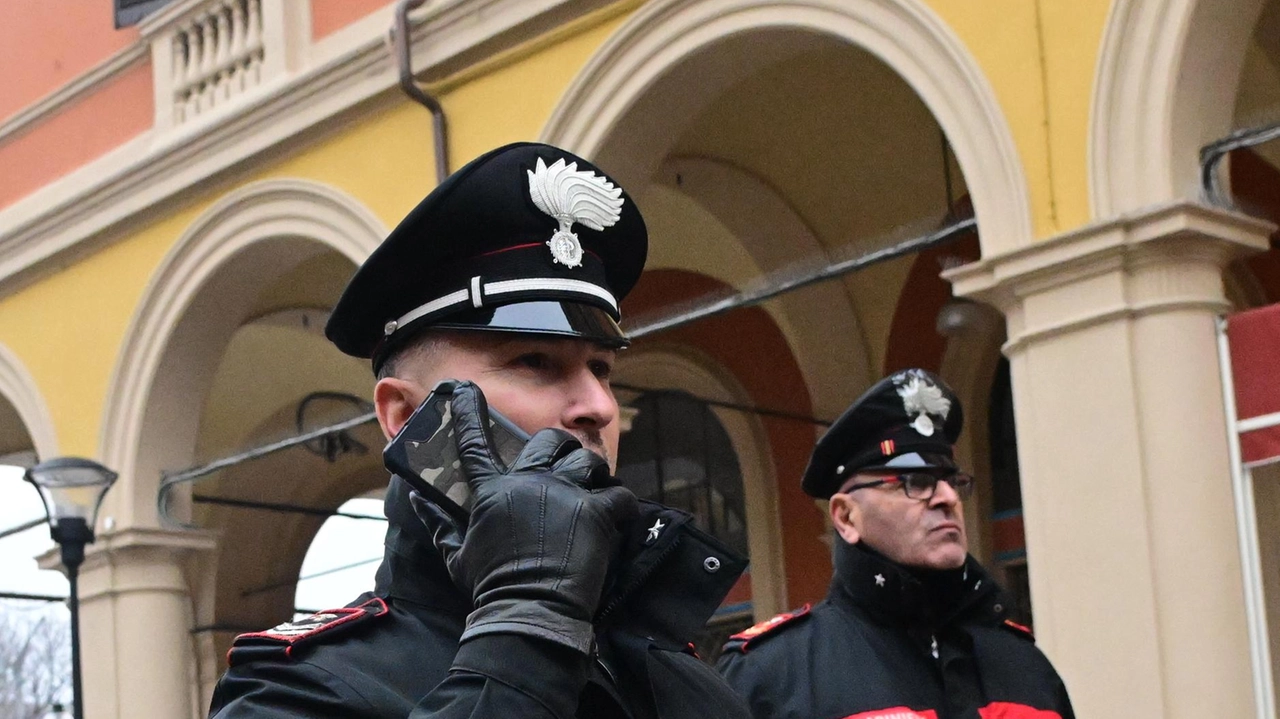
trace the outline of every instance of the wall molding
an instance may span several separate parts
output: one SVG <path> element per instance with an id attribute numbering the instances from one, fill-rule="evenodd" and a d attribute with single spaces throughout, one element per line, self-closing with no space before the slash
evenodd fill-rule
<path id="1" fill-rule="evenodd" d="M 4 143 L 97 91 L 105 84 L 126 72 L 149 57 L 150 49 L 146 43 L 137 43 L 118 51 L 82 74 L 0 123 L 0 143 Z"/>
<path id="2" fill-rule="evenodd" d="M 1088 139 L 1089 200 L 1094 218 L 1106 219 L 1160 203 L 1199 198 L 1199 148 L 1231 131 L 1237 90 L 1236 83 L 1264 0 L 1117 0 L 1112 5 L 1102 39 L 1095 76 Z"/>
<path id="3" fill-rule="evenodd" d="M 345 36 L 343 43 L 324 43 L 334 54 L 324 57 L 301 53 L 311 64 L 243 95 L 240 102 L 203 115 L 169 131 L 154 128 L 0 211 L 0 283 L 36 268 L 88 240 L 106 241 L 107 235 L 127 230 L 127 223 L 191 189 L 212 176 L 253 160 L 258 154 L 398 86 L 398 74 L 386 38 L 386 30 L 364 22 L 364 37 Z M 530 40 L 572 18 L 581 17 L 608 4 L 602 0 L 445 0 L 434 3 L 413 18 L 414 62 L 420 74 L 446 74 Z M 145 57 L 150 45 L 141 42 L 133 52 Z"/>
<path id="4" fill-rule="evenodd" d="M 154 501 L 162 459 L 141 456 L 145 452 L 162 454 L 165 441 L 181 443 L 180 430 L 149 444 L 145 442 L 150 413 L 178 394 L 207 379 L 198 376 L 160 377 L 171 363 L 165 361 L 180 329 L 204 323 L 192 305 L 228 262 L 259 243 L 277 240 L 301 240 L 313 242 L 358 264 L 383 240 L 388 230 L 370 211 L 342 192 L 316 182 L 299 180 L 269 180 L 246 185 L 226 195 L 197 219 L 178 240 L 158 268 L 137 307 L 109 381 L 101 424 L 99 453 L 105 463 L 120 472 L 124 487 L 115 493 L 124 503 L 117 515 L 122 527 L 154 523 Z M 216 329 L 197 327 L 180 341 L 190 344 Z M 224 307 L 233 306 L 236 300 L 228 295 L 216 303 Z M 256 288 L 238 287 L 240 293 L 256 293 Z M 160 384 L 165 397 L 154 396 Z M 176 374 L 184 371 L 183 367 L 170 367 Z M 200 311 L 222 311 L 217 306 Z M 223 318 L 235 324 L 238 318 Z"/>
<path id="5" fill-rule="evenodd" d="M 1068 232 L 1035 245 L 946 271 L 943 276 L 953 283 L 955 294 L 991 304 L 1006 314 L 1008 338 L 1003 351 L 1010 356 L 1028 346 L 1044 340 L 1116 321 L 1191 309 L 1220 313 L 1229 310 L 1222 283 L 1223 270 L 1232 260 L 1267 249 L 1273 224 L 1239 213 L 1189 202 L 1165 204 Z"/>
<path id="6" fill-rule="evenodd" d="M 1021 159 L 995 94 L 977 63 L 954 32 L 921 0 L 658 0 L 642 7 L 605 43 L 566 92 L 541 134 L 543 140 L 595 158 L 630 111 L 664 75 L 705 49 L 743 33 L 765 30 L 802 30 L 839 38 L 878 57 L 913 88 L 946 132 L 968 182 L 982 234 L 984 253 L 994 253 L 1029 243 L 1034 239 L 1030 198 Z"/>
<path id="7" fill-rule="evenodd" d="M 0 343 L 0 397 L 12 404 L 30 438 L 39 460 L 44 460 L 58 456 L 57 437 L 51 415 L 35 380 L 19 357 L 7 347 Z"/>

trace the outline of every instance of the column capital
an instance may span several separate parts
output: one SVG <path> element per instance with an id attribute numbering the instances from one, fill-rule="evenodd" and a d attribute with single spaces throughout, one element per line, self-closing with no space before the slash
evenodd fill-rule
<path id="1" fill-rule="evenodd" d="M 1015 352 L 1028 342 L 1089 327 L 1098 323 L 1181 309 L 1199 309 L 1216 313 L 1228 310 L 1221 279 L 1222 269 L 1233 260 L 1267 249 L 1274 224 L 1233 211 L 1190 202 L 1158 205 L 1110 220 L 1094 223 L 1017 250 L 994 256 L 944 272 L 957 296 L 979 300 L 1001 309 L 1008 321 L 1007 353 Z"/>
<path id="2" fill-rule="evenodd" d="M 102 533 L 86 550 L 86 557 L 81 570 L 81 601 L 88 601 L 103 595 L 115 595 L 136 591 L 186 592 L 186 587 L 181 568 L 190 554 L 215 550 L 217 543 L 217 533 L 197 530 L 177 530 L 141 527 L 132 527 Z M 38 557 L 39 566 L 45 569 L 60 569 L 59 549 L 55 548 Z"/>
<path id="3" fill-rule="evenodd" d="M 141 527 L 131 527 L 98 533 L 94 543 L 86 546 L 86 559 L 82 569 L 90 569 L 107 561 L 107 555 L 122 556 L 153 553 L 158 550 L 168 554 L 181 554 L 215 549 L 218 537 L 216 532 L 202 530 L 168 529 Z M 41 569 L 60 569 L 59 551 L 56 547 L 37 558 Z"/>

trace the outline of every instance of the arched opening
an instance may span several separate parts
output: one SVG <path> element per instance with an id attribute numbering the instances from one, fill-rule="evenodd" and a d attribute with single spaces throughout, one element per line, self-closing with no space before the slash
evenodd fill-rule
<path id="1" fill-rule="evenodd" d="M 544 138 L 589 156 L 629 187 L 651 228 L 649 268 L 624 309 L 632 329 L 656 318 L 671 319 L 719 294 L 785 282 L 815 268 L 884 248 L 905 237 L 924 235 L 957 220 L 968 196 L 982 230 L 982 245 L 1003 250 L 1030 238 L 1030 219 L 1020 166 L 994 104 L 966 54 L 926 9 L 902 3 L 870 13 L 870 3 L 669 0 L 648 5 L 627 22 L 583 71 L 544 130 Z M 680 385 L 656 372 L 648 383 L 635 379 L 628 355 L 694 358 L 718 369 L 721 387 L 739 388 L 739 403 L 787 416 L 757 416 L 761 466 L 739 455 L 743 475 L 771 476 L 774 483 L 766 488 L 745 487 L 745 512 L 775 518 L 768 538 L 751 537 L 753 606 L 759 619 L 766 602 L 785 600 L 780 609 L 824 596 L 830 571 L 825 510 L 799 491 L 799 478 L 822 427 L 883 373 L 908 360 L 964 375 L 962 383 L 975 397 L 976 448 L 986 436 L 986 411 L 1000 342 L 995 322 L 985 321 L 982 339 L 961 341 L 938 335 L 937 316 L 952 295 L 939 273 L 949 263 L 980 257 L 975 234 L 962 242 L 902 256 L 835 279 L 792 290 L 760 304 L 639 338 L 619 366 L 618 383 L 706 397 L 708 382 Z M 965 342 L 981 345 L 977 364 L 950 357 Z M 777 564 L 768 568 L 754 552 L 761 538 Z M 912 358 L 912 351 L 926 347 L 927 360 Z M 988 447 L 968 453 L 989 461 Z"/>
<path id="2" fill-rule="evenodd" d="M 69 612 L 61 598 L 68 594 L 68 581 L 58 572 L 42 571 L 35 558 L 54 550 L 41 499 L 23 479 L 24 470 L 39 460 L 57 456 L 54 432 L 36 384 L 17 356 L 0 344 L 0 495 L 5 499 L 0 505 L 0 639 L 8 648 L 5 666 L 11 683 L 4 694 L 14 711 L 42 715 L 53 710 L 55 704 L 70 704 Z"/>
<path id="3" fill-rule="evenodd" d="M 378 493 L 387 483 L 380 459 L 381 435 L 375 423 L 365 423 L 341 434 L 236 463 L 174 492 L 172 511 L 177 518 L 221 536 L 216 552 L 199 558 L 194 607 L 202 670 L 207 662 L 209 687 L 222 669 L 222 660 L 236 634 L 288 621 L 299 609 L 325 609 L 297 604 L 299 578 L 314 572 L 304 568 L 305 557 L 329 515 L 356 497 Z M 188 466 L 225 458 L 318 428 L 367 415 L 372 378 L 365 363 L 340 354 L 322 335 L 328 308 L 335 302 L 355 264 L 337 253 L 321 251 L 253 290 L 256 298 L 222 348 L 213 347 L 218 363 L 207 380 Z M 350 586 L 342 605 L 373 584 L 363 586 Z M 379 547 L 385 524 L 375 520 L 360 520 L 376 526 Z M 316 571 L 336 568 L 332 563 Z"/>
<path id="4" fill-rule="evenodd" d="M 294 589 L 305 554 L 326 513 L 352 498 L 386 484 L 377 454 L 381 436 L 374 427 L 352 429 L 345 451 L 300 447 L 252 461 L 235 461 L 171 492 L 157 513 L 162 478 L 213 459 L 226 458 L 364 409 L 372 377 L 363 362 L 341 355 L 321 334 L 328 312 L 357 264 L 381 241 L 386 229 L 356 202 L 325 186 L 296 180 L 272 180 L 235 190 L 206 211 L 176 243 L 157 272 L 133 320 L 110 386 L 104 420 L 103 457 L 122 477 L 103 510 L 116 518 L 115 534 L 156 547 L 131 561 L 156 562 L 181 581 L 190 601 L 173 602 L 165 620 L 191 638 L 189 652 L 165 672 L 198 677 L 200 693 L 176 703 L 206 706 L 232 636 L 248 628 L 260 629 L 290 618 L 294 608 Z M 111 599 L 100 616 L 129 622 L 127 599 Z"/>
<path id="5" fill-rule="evenodd" d="M 627 404 L 633 417 L 620 442 L 618 478 L 639 497 L 691 513 L 696 526 L 744 556 L 751 557 L 750 522 L 746 509 L 746 484 L 733 437 L 709 401 L 677 388 L 645 391 Z M 751 578 L 749 574 L 736 585 L 714 615 L 706 630 L 693 641 L 700 657 L 712 662 L 729 636 L 754 624 Z M 757 533 L 768 531 L 756 526 Z"/>
<path id="6" fill-rule="evenodd" d="M 308 547 L 299 571 L 293 603 L 296 612 L 307 613 L 344 606 L 352 600 L 361 588 L 373 588 L 376 569 L 383 556 L 383 540 L 385 532 L 382 492 L 378 490 L 346 501 L 337 508 L 338 514 L 325 520 Z"/>

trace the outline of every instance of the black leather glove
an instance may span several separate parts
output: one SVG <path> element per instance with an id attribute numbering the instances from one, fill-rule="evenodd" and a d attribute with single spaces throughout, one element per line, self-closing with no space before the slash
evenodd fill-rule
<path id="1" fill-rule="evenodd" d="M 432 533 L 455 584 L 472 594 L 475 609 L 469 616 L 461 641 L 490 633 L 511 633 L 539 637 L 588 654 L 595 636 L 591 621 L 599 602 L 619 525 L 637 514 L 637 498 L 609 476 L 606 462 L 565 431 L 547 428 L 534 435 L 508 470 L 490 450 L 485 399 L 474 383 L 460 383 L 454 391 L 452 403 L 461 468 L 473 494 L 470 522 L 465 531 L 444 510 L 415 494 L 412 499 L 416 513 Z"/>

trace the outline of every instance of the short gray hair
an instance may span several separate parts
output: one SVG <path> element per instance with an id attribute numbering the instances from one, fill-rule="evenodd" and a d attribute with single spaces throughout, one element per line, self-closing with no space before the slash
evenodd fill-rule
<path id="1" fill-rule="evenodd" d="M 414 337 L 392 352 L 382 363 L 376 374 L 376 379 L 380 380 L 390 377 L 403 378 L 404 367 L 406 360 L 415 359 L 424 359 L 429 361 L 431 356 L 436 353 L 440 345 L 446 338 L 441 332 L 426 330 L 419 333 Z"/>

